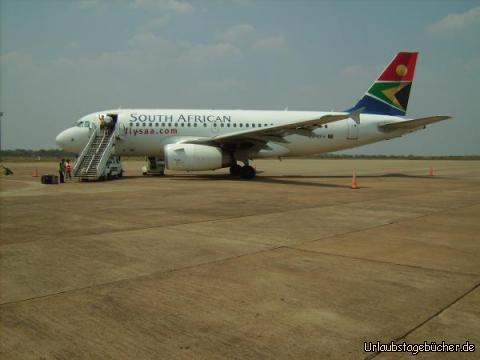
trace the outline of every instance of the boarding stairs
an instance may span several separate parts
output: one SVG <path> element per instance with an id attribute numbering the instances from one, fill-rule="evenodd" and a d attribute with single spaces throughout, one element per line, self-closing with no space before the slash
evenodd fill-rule
<path id="1" fill-rule="evenodd" d="M 108 159 L 111 157 L 114 151 L 114 146 L 115 138 L 114 131 L 106 131 L 94 129 L 87 144 L 80 154 L 75 164 L 73 171 L 74 177 L 83 180 L 97 180 L 104 177 L 106 167 Z"/>

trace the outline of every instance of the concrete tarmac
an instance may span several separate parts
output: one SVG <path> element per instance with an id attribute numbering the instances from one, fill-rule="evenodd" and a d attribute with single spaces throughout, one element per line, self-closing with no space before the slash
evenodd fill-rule
<path id="1" fill-rule="evenodd" d="M 0 179 L 1 240 L 0 245 L 0 359 L 410 359 L 412 353 L 364 352 L 364 342 L 399 343 L 447 342 L 476 344 L 476 352 L 422 354 L 421 359 L 479 359 L 480 345 L 480 161 L 355 160 L 286 160 L 255 162 L 260 175 L 252 182 L 229 178 L 225 171 L 198 173 L 170 173 L 164 177 L 141 177 L 139 161 L 125 161 L 126 178 L 117 181 L 44 185 L 30 175 L 35 167 L 42 173 L 55 173 L 56 163 L 6 163 L 16 174 Z M 360 190 L 350 189 L 352 169 L 356 169 Z M 433 166 L 435 176 L 428 177 L 429 166 Z"/>

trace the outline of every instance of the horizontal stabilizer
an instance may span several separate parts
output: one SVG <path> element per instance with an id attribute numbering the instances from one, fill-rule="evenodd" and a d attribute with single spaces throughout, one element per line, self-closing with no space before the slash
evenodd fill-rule
<path id="1" fill-rule="evenodd" d="M 404 129 L 405 130 L 410 130 L 425 126 L 436 122 L 445 120 L 451 118 L 450 116 L 433 116 L 429 117 L 421 118 L 391 123 L 383 125 L 379 127 L 385 131 L 391 131 Z"/>

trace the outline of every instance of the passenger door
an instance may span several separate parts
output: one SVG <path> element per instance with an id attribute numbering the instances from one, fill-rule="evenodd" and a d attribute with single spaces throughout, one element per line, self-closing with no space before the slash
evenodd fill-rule
<path id="1" fill-rule="evenodd" d="M 352 119 L 347 119 L 348 123 L 348 130 L 347 139 L 352 140 L 357 140 L 359 136 L 359 124 L 358 124 Z"/>

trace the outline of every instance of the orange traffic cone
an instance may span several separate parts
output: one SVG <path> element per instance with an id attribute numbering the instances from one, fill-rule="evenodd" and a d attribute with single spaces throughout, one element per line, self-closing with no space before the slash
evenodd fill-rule
<path id="1" fill-rule="evenodd" d="M 357 184 L 356 174 L 355 170 L 353 170 L 353 174 L 352 179 L 351 189 L 359 189 L 358 182 Z"/>
<path id="2" fill-rule="evenodd" d="M 32 177 L 37 177 L 39 176 L 38 171 L 37 167 L 36 169 L 35 167 L 32 173 Z"/>
<path id="3" fill-rule="evenodd" d="M 434 176 L 433 169 L 432 165 L 431 167 L 430 165 L 428 176 Z"/>

